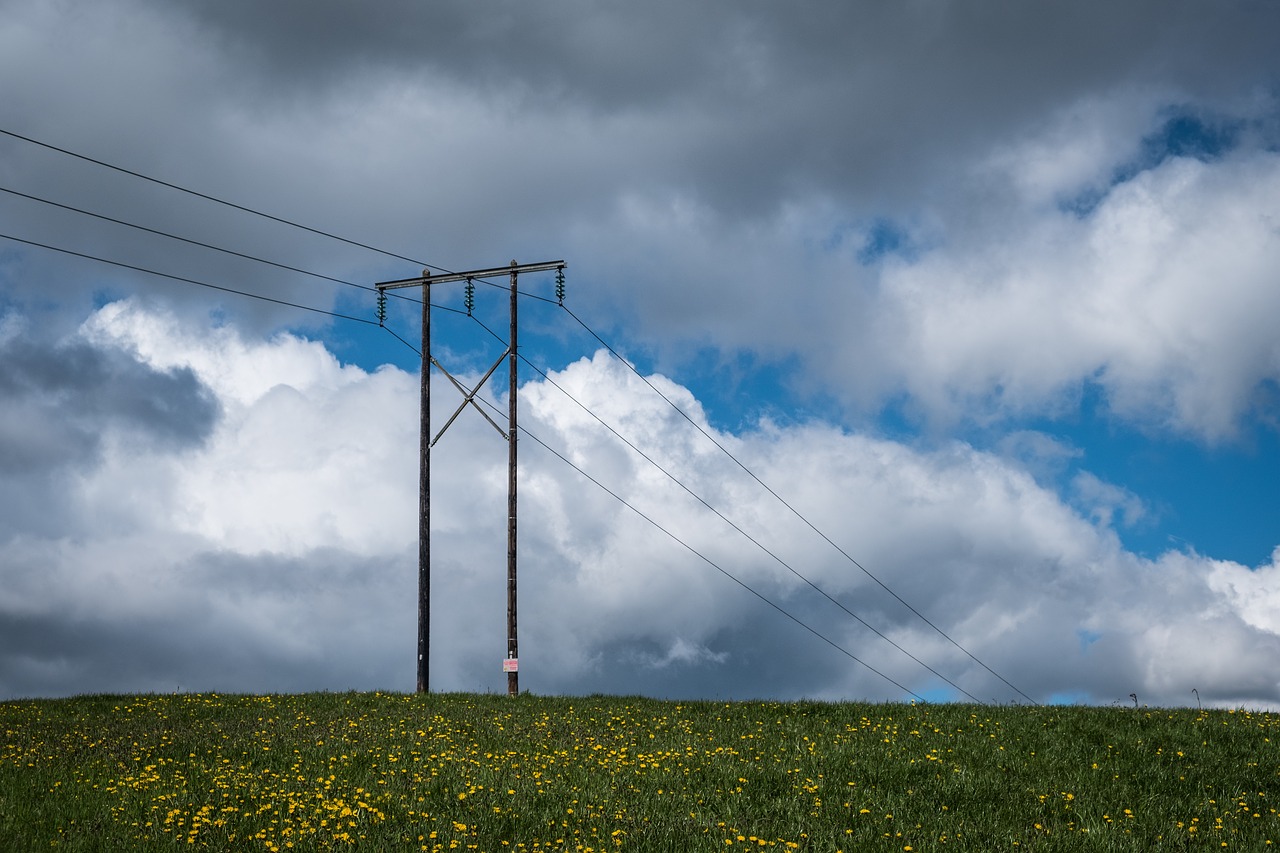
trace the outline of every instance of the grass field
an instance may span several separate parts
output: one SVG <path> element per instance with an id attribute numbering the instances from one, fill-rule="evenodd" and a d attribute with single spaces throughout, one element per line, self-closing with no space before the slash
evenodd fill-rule
<path id="1" fill-rule="evenodd" d="M 373 694 L 100 696 L 0 703 L 0 850 L 190 850 L 515 851 L 584 850 L 604 851 L 1265 850 L 1280 839 L 1280 820 L 1273 799 L 1280 796 L 1280 715 L 1245 712 L 1118 708 L 786 703 L 668 702 L 631 698 Z"/>

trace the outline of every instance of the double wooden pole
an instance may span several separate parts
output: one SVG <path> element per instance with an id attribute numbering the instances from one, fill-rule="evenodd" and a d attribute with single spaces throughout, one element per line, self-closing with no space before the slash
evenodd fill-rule
<path id="1" fill-rule="evenodd" d="M 422 356 L 420 399 L 419 552 L 417 656 L 417 693 L 429 692 L 430 636 L 430 458 L 432 447 L 461 411 L 470 403 L 507 439 L 509 453 L 506 657 L 503 664 L 510 696 L 518 695 L 517 582 L 517 369 L 518 301 L 517 282 L 519 273 L 564 269 L 564 261 L 519 265 L 513 260 L 509 267 L 433 275 L 426 269 L 420 278 L 376 283 L 378 291 L 421 285 L 422 292 Z M 467 389 L 444 369 L 431 355 L 431 284 L 489 278 L 506 273 L 510 276 L 510 327 L 508 348 L 503 357 L 509 361 L 509 401 L 508 428 L 504 434 L 473 398 L 500 362 L 500 358 L 474 389 Z M 432 365 L 438 367 L 464 396 L 462 404 L 437 435 L 432 436 L 430 412 L 430 374 Z"/>

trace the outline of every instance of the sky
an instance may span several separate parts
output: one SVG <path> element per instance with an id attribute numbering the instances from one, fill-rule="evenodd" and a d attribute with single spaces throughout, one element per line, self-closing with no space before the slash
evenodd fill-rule
<path id="1" fill-rule="evenodd" d="M 413 691 L 416 671 L 420 292 L 397 290 L 379 327 L 372 284 L 421 274 L 565 260 L 564 306 L 548 272 L 520 277 L 519 626 L 521 689 L 540 694 L 641 694 L 654 697 L 1280 707 L 1280 168 L 1280 3 L 1268 0 L 802 2 L 455 2 L 0 0 L 0 379 L 0 699 L 133 692 Z M 431 690 L 505 692 L 507 443 L 470 408 L 440 438 L 432 455 Z M 480 283 L 468 317 L 461 284 L 433 288 L 433 355 L 468 388 L 506 351 L 507 292 Z M 441 425 L 463 399 L 439 371 L 432 373 L 432 421 Z M 507 412 L 506 366 L 477 392 L 497 420 Z"/>

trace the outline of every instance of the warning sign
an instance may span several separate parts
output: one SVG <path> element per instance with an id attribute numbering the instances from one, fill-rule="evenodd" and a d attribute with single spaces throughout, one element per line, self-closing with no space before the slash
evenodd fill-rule
<path id="1" fill-rule="evenodd" d="M 512 672 L 518 672 L 518 659 L 514 658 L 508 658 L 503 660 L 503 672 L 511 673 Z"/>

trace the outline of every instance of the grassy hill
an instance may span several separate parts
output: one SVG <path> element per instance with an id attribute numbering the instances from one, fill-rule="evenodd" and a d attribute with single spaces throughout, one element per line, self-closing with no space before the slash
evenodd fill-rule
<path id="1" fill-rule="evenodd" d="M 1279 841 L 1280 715 L 1247 712 L 1119 708 L 787 703 L 666 702 L 629 697 L 562 698 L 377 694 L 102 696 L 0 703 L 0 850 L 141 850 L 601 851 L 1266 850 Z"/>

